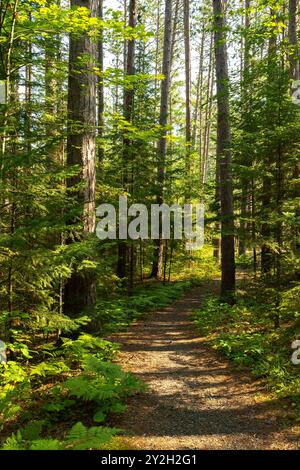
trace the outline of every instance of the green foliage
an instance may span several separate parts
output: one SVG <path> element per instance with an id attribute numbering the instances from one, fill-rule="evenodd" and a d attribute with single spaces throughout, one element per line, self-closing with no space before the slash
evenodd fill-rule
<path id="1" fill-rule="evenodd" d="M 298 290 L 298 286 L 281 293 L 281 302 L 278 308 L 276 304 L 278 294 L 272 298 L 269 288 L 263 288 L 262 284 L 257 285 L 248 283 L 246 290 L 239 291 L 236 305 L 232 306 L 220 303 L 219 299 L 215 297 L 206 298 L 202 308 L 194 313 L 194 320 L 203 335 L 207 335 L 214 348 L 221 352 L 236 364 L 237 366 L 250 369 L 254 375 L 261 378 L 281 397 L 288 397 L 295 402 L 300 401 L 299 393 L 300 387 L 300 378 L 297 367 L 293 365 L 291 359 L 293 351 L 291 347 L 293 341 L 299 337 L 300 331 L 297 313 L 297 307 L 298 299 L 292 295 Z M 280 314 L 280 328 L 275 328 L 273 318 L 278 310 Z M 295 310 L 287 313 L 290 306 L 294 306 Z"/>
<path id="2" fill-rule="evenodd" d="M 0 415 L 1 419 L 0 430 L 6 421 L 16 418 L 22 410 L 22 407 L 19 399 L 22 398 L 24 404 L 29 398 L 31 389 L 30 386 L 30 380 L 26 370 L 19 364 L 14 361 L 10 361 L 4 365 L 0 365 L 1 380 L 0 389 Z"/>
<path id="3" fill-rule="evenodd" d="M 96 408 L 94 419 L 97 423 L 105 421 L 106 417 L 109 412 L 119 412 L 125 409 L 122 402 L 126 397 L 143 390 L 142 383 L 136 378 L 132 374 L 124 372 L 117 364 L 104 362 L 98 358 L 93 356 L 87 356 L 83 362 L 83 372 L 79 375 L 69 379 L 64 383 L 69 395 L 81 401 L 94 403 Z"/>
<path id="4" fill-rule="evenodd" d="M 76 411 L 84 409 L 99 423 L 104 423 L 110 412 L 123 412 L 127 396 L 142 389 L 137 380 L 114 363 L 119 346 L 102 338 L 112 332 L 122 330 L 145 313 L 164 307 L 182 295 L 185 290 L 207 278 L 219 276 L 219 267 L 212 255 L 211 242 L 221 234 L 217 226 L 219 204 L 216 183 L 216 100 L 212 95 L 215 88 L 211 50 L 211 4 L 191 9 L 192 30 L 191 35 L 192 49 L 202 56 L 198 75 L 191 85 L 192 144 L 186 142 L 185 96 L 181 70 L 182 52 L 180 42 L 173 49 L 168 126 L 159 126 L 161 51 L 164 30 L 159 15 L 159 0 L 140 0 L 137 28 L 129 27 L 123 10 L 104 7 L 104 19 L 91 15 L 88 8 L 59 4 L 53 0 L 20 1 L 4 0 L 1 4 L 0 41 L 0 80 L 7 78 L 7 102 L 0 105 L 0 339 L 6 342 L 8 363 L 0 366 L 0 431 L 15 425 L 16 432 L 6 442 L 3 448 L 32 449 L 98 448 L 115 432 L 107 428 L 88 428 L 77 422 L 66 435 L 57 437 L 53 428 L 56 422 L 74 424 Z M 270 284 L 247 288 L 233 308 L 211 297 L 194 317 L 202 334 L 209 335 L 215 347 L 239 366 L 249 368 L 257 375 L 266 379 L 283 396 L 299 396 L 299 377 L 290 362 L 290 345 L 299 333 L 300 303 L 299 272 L 299 173 L 298 169 L 300 132 L 299 108 L 291 100 L 291 74 L 289 60 L 298 48 L 288 42 L 289 35 L 284 33 L 290 21 L 285 1 L 258 1 L 250 7 L 250 27 L 246 24 L 244 7 L 230 5 L 226 30 L 233 49 L 243 44 L 245 70 L 236 70 L 239 61 L 232 60 L 230 84 L 234 199 L 236 238 L 245 245 L 246 253 L 237 258 L 237 268 L 250 269 L 262 246 L 270 251 Z M 104 45 L 104 56 L 112 57 L 105 69 L 95 60 L 90 71 L 89 53 L 78 54 L 75 74 L 92 74 L 105 88 L 104 126 L 97 129 L 97 164 L 96 201 L 116 204 L 120 194 L 127 194 L 130 203 L 142 202 L 149 208 L 161 191 L 158 164 L 157 139 L 166 136 L 167 152 L 164 164 L 163 198 L 165 203 L 186 202 L 187 187 L 193 201 L 203 201 L 206 206 L 206 246 L 197 253 L 187 253 L 183 241 L 174 240 L 165 242 L 164 284 L 148 279 L 153 259 L 153 241 L 145 239 L 127 242 L 125 278 L 119 280 L 116 274 L 118 243 L 115 239 L 101 242 L 93 235 L 83 236 L 83 209 L 79 194 L 86 186 L 80 164 L 69 166 L 68 143 L 72 128 L 81 133 L 80 122 L 70 122 L 68 108 L 69 50 L 66 34 L 75 39 L 86 36 Z M 73 274 L 96 277 L 97 299 L 95 308 L 82 309 L 76 316 L 64 306 L 64 286 Z M 124 47 L 133 38 L 135 42 L 135 74 L 125 74 Z M 134 113 L 124 113 L 124 93 L 133 91 Z M 152 25 L 157 25 L 156 40 L 149 40 L 153 36 Z M 79 179 L 72 189 L 68 181 Z"/>
<path id="5" fill-rule="evenodd" d="M 109 441 L 120 431 L 114 428 L 100 427 L 96 427 L 86 428 L 81 422 L 75 424 L 68 433 L 65 442 L 65 449 L 78 450 L 99 449 L 109 442 Z"/>
<path id="6" fill-rule="evenodd" d="M 140 287 L 135 290 L 131 296 L 126 295 L 115 299 L 103 300 L 97 303 L 97 308 L 93 319 L 95 326 L 105 333 L 113 331 L 118 331 L 126 328 L 131 322 L 147 312 L 166 306 L 179 297 L 192 285 L 192 281 L 186 280 L 180 282 L 163 284 L 161 283 L 150 284 L 144 287 Z"/>
<path id="7" fill-rule="evenodd" d="M 267 354 L 266 339 L 262 333 L 245 333 L 238 334 L 231 334 L 227 333 L 221 334 L 215 344 L 215 348 L 220 350 L 235 363 L 242 366 L 251 366 L 256 368 L 259 361 Z"/>
<path id="8" fill-rule="evenodd" d="M 85 332 L 81 332 L 76 340 L 61 336 L 59 346 L 50 340 L 34 350 L 33 356 L 27 359 L 28 347 L 14 342 L 14 353 L 20 352 L 17 362 L 9 360 L 7 364 L 2 366 L 2 379 L 0 389 L 0 416 L 3 424 L 16 420 L 26 423 L 5 442 L 4 449 L 53 449 L 74 448 L 70 440 L 52 439 L 52 430 L 57 422 L 71 422 L 75 409 L 89 411 L 95 423 L 105 423 L 108 413 L 122 413 L 126 408 L 126 398 L 132 394 L 141 392 L 145 386 L 131 374 L 125 372 L 113 361 L 119 349 L 119 345 Z M 129 322 L 148 311 L 165 306 L 183 294 L 194 282 L 187 280 L 168 284 L 153 283 L 137 289 L 132 296 L 121 297 L 101 302 L 107 309 L 107 318 L 102 307 L 101 312 L 106 331 L 115 330 L 129 324 Z M 100 444 L 114 433 L 107 428 L 102 428 L 101 432 L 92 430 L 78 443 L 79 448 L 96 446 L 96 437 Z M 83 317 L 72 321 L 71 332 L 83 328 L 87 323 L 86 318 Z M 43 384 L 50 384 L 44 391 Z M 90 405 L 82 407 L 82 402 Z M 46 438 L 50 432 L 51 439 Z M 41 432 L 44 438 L 38 437 Z M 32 422 L 32 416 L 37 417 Z M 35 406 L 39 403 L 40 408 Z"/>
<path id="9" fill-rule="evenodd" d="M 204 305 L 199 311 L 194 312 L 195 323 L 204 335 L 213 332 L 221 325 L 225 325 L 238 318 L 238 312 L 236 307 L 232 307 L 226 303 L 221 303 L 217 297 L 206 297 Z"/>
<path id="10" fill-rule="evenodd" d="M 118 344 L 105 340 L 99 337 L 93 336 L 87 333 L 83 333 L 79 335 L 78 339 L 74 340 L 67 338 L 61 338 L 63 343 L 61 349 L 62 353 L 67 357 L 70 362 L 79 361 L 83 359 L 93 353 L 93 356 L 101 360 L 106 361 L 112 360 L 115 356 L 119 349 Z"/>
<path id="11" fill-rule="evenodd" d="M 95 427 L 87 428 L 80 422 L 76 423 L 67 433 L 64 440 L 40 438 L 40 435 L 42 431 L 42 424 L 37 422 L 38 423 L 33 423 L 25 428 L 20 429 L 17 433 L 7 438 L 1 450 L 69 450 L 75 450 L 100 449 L 110 441 L 119 431 L 119 429 L 103 427 Z"/>
<path id="12" fill-rule="evenodd" d="M 282 292 L 281 299 L 280 310 L 280 314 L 283 319 L 296 319 L 299 323 L 300 313 L 300 285 L 297 285 Z"/>

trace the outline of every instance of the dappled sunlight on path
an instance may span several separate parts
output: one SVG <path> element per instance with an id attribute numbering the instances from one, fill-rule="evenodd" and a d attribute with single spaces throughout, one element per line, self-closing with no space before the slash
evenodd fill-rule
<path id="1" fill-rule="evenodd" d="M 124 429 L 124 440 L 128 448 L 153 449 L 289 449 L 298 448 L 297 429 L 285 428 L 281 415 L 280 403 L 264 394 L 260 383 L 237 372 L 206 343 L 205 338 L 201 338 L 192 324 L 190 317 L 193 310 L 200 306 L 201 300 L 208 288 L 217 290 L 217 281 L 210 286 L 194 289 L 182 299 L 170 306 L 147 316 L 135 324 L 126 332 L 115 335 L 113 339 L 123 344 L 120 361 L 125 369 L 132 371 L 147 383 L 149 387 L 145 394 L 133 397 L 129 400 L 128 409 L 124 414 L 113 418 L 113 424 Z"/>

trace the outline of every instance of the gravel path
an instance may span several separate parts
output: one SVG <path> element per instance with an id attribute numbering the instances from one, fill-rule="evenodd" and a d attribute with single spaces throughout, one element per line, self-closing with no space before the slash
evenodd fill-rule
<path id="1" fill-rule="evenodd" d="M 230 364 L 209 347 L 204 338 L 199 337 L 189 318 L 194 308 L 199 307 L 204 292 L 216 286 L 206 286 L 192 290 L 183 298 L 167 308 L 148 315 L 130 328 L 128 332 L 117 334 L 112 338 L 122 344 L 120 362 L 126 370 L 132 371 L 147 383 L 149 387 L 145 394 L 133 397 L 129 400 L 127 412 L 115 418 L 113 424 L 125 430 L 123 443 L 127 449 L 166 449 L 170 450 L 195 449 L 299 449 L 299 427 L 285 427 L 282 418 L 282 404 L 264 394 L 260 384 L 234 370 Z"/>

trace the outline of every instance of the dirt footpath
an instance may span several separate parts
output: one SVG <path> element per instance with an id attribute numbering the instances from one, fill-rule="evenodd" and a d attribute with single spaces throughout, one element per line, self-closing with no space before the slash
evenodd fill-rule
<path id="1" fill-rule="evenodd" d="M 135 396 L 129 400 L 127 412 L 113 419 L 113 424 L 124 429 L 124 446 L 129 449 L 166 449 L 170 450 L 199 449 L 300 449 L 300 427 L 290 428 L 282 418 L 282 403 L 265 395 L 260 384 L 236 371 L 227 361 L 217 355 L 199 335 L 191 321 L 190 316 L 193 310 L 201 305 L 201 299 L 208 289 L 216 288 L 211 285 L 193 289 L 182 299 L 168 307 L 146 316 L 126 332 L 115 335 L 113 339 L 122 344 L 120 362 L 126 370 L 132 371 L 148 384 L 148 389 L 145 394 Z"/>

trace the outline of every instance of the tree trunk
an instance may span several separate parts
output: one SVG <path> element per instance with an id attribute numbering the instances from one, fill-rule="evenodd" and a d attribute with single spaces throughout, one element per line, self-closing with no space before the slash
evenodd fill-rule
<path id="1" fill-rule="evenodd" d="M 166 128 L 168 121 L 168 107 L 171 69 L 172 17 L 172 0 L 165 0 L 164 40 L 163 51 L 163 62 L 162 71 L 164 78 L 161 82 L 161 91 L 160 112 L 159 123 L 161 127 L 161 136 L 158 142 L 157 150 L 158 164 L 157 175 L 158 179 L 157 198 L 157 203 L 162 205 L 164 198 L 164 191 L 165 171 L 167 147 L 166 132 Z M 159 240 L 155 240 L 154 247 L 154 255 L 152 267 L 151 277 L 158 277 L 161 275 L 162 267 L 162 263 L 163 241 L 160 236 Z"/>
<path id="2" fill-rule="evenodd" d="M 98 136 L 99 140 L 98 145 L 98 162 L 100 166 L 103 162 L 104 154 L 104 147 L 103 143 L 104 129 L 104 83 L 103 79 L 104 63 L 103 37 L 103 32 L 101 30 L 98 45 L 98 61 L 100 72 L 98 83 Z M 98 17 L 103 21 L 103 0 L 99 0 Z"/>
<path id="3" fill-rule="evenodd" d="M 185 126 L 186 130 L 186 184 L 187 182 L 186 191 L 186 200 L 189 201 L 191 196 L 191 186 L 190 182 L 191 172 L 191 147 L 192 139 L 191 116 L 191 58 L 190 35 L 190 0 L 184 0 L 184 35 L 185 57 L 185 80 L 186 102 L 186 122 Z"/>
<path id="4" fill-rule="evenodd" d="M 178 32 L 178 26 L 179 6 L 179 0 L 176 0 L 175 6 L 174 17 L 172 28 L 171 50 L 170 70 L 172 71 L 172 67 L 174 60 L 175 49 L 177 32 Z M 172 76 L 171 78 L 170 76 L 170 84 L 171 82 Z"/>
<path id="5" fill-rule="evenodd" d="M 68 102 L 68 128 L 67 151 L 67 165 L 78 165 L 81 170 L 79 175 L 68 178 L 67 183 L 70 195 L 77 198 L 81 208 L 81 216 L 83 228 L 81 234 L 74 233 L 72 237 L 79 239 L 87 237 L 95 231 L 95 168 L 96 146 L 96 77 L 92 71 L 97 59 L 97 47 L 89 35 L 82 35 L 81 37 L 71 36 L 70 41 L 69 65 Z M 64 306 L 67 313 L 75 315 L 88 308 L 92 308 L 96 299 L 96 282 L 94 276 L 88 273 L 81 274 L 74 272 L 70 279 L 66 282 L 64 294 Z M 98 12 L 98 0 L 72 0 L 72 6 L 79 7 L 87 7 L 90 11 L 91 16 L 95 17 Z M 75 193 L 74 187 L 83 182 L 83 187 Z M 85 64 L 81 64 L 79 59 L 83 56 L 87 57 Z M 69 224 L 72 232 L 72 223 L 79 221 L 73 220 Z M 71 237 L 67 242 L 71 242 Z"/>
<path id="6" fill-rule="evenodd" d="M 299 0 L 289 0 L 289 22 L 288 33 L 289 43 L 291 47 L 289 56 L 290 66 L 290 75 L 293 80 L 297 80 L 300 78 L 299 61 L 299 51 L 297 45 L 297 12 Z"/>
<path id="7" fill-rule="evenodd" d="M 132 158 L 132 151 L 131 147 L 132 142 L 126 137 L 124 137 L 123 142 L 123 187 L 125 191 L 128 191 L 128 167 L 129 159 Z M 118 277 L 122 279 L 126 277 L 126 273 L 127 245 L 126 240 L 120 240 L 118 246 L 118 250 L 117 273 Z M 127 42 L 127 51 L 125 63 L 126 67 L 125 72 L 125 76 L 130 76 L 135 74 L 135 39 L 133 38 Z M 128 122 L 132 122 L 133 116 L 134 88 L 125 85 L 124 96 L 124 117 Z M 129 7 L 129 25 L 131 28 L 135 28 L 137 23 L 137 15 L 136 0 L 130 0 Z"/>
<path id="8" fill-rule="evenodd" d="M 212 113 L 213 93 L 214 79 L 213 62 L 213 36 L 212 34 L 211 39 L 209 58 L 208 77 L 206 100 L 205 122 L 203 136 L 203 152 L 200 147 L 200 153 L 202 153 L 200 175 L 201 173 L 201 180 L 202 186 L 205 184 L 207 171 L 209 152 L 210 135 L 211 127 L 211 117 Z"/>
<path id="9" fill-rule="evenodd" d="M 154 90 L 155 98 L 155 117 L 156 115 L 158 104 L 158 91 L 159 89 L 158 84 L 159 82 L 157 78 L 159 71 L 159 62 L 160 42 L 160 15 L 161 11 L 160 10 L 161 4 L 160 0 L 158 0 L 157 4 L 156 21 L 156 38 L 155 63 L 155 92 Z"/>
<path id="10" fill-rule="evenodd" d="M 297 28 L 298 10 L 298 6 L 299 0 L 289 0 L 289 24 L 288 33 L 289 43 L 291 48 L 289 56 L 290 66 L 290 75 L 292 80 L 299 80 L 300 78 L 299 49 L 297 45 Z M 296 161 L 293 171 L 293 179 L 299 180 L 300 176 L 300 163 Z M 296 227 L 294 231 L 293 240 L 293 248 L 295 253 L 297 247 L 297 240 L 299 236 L 299 229 Z M 295 198 L 299 198 L 300 192 L 300 184 L 297 182 L 295 186 L 294 194 Z M 295 214 L 298 220 L 300 217 L 300 204 L 298 203 L 296 207 Z"/>
<path id="11" fill-rule="evenodd" d="M 272 179 L 268 174 L 263 177 L 262 206 L 262 215 L 265 220 L 262 224 L 261 233 L 263 239 L 263 243 L 261 249 L 261 270 L 263 274 L 269 274 L 271 271 L 274 259 L 274 253 L 270 246 L 271 230 L 269 219 L 269 210 L 272 198 L 271 189 L 272 183 Z M 277 59 L 276 42 L 276 37 L 273 33 L 269 38 L 268 49 L 268 68 L 269 82 L 272 83 L 273 77 L 273 67 Z M 273 162 L 271 157 L 269 154 L 267 162 L 268 169 L 272 167 Z M 274 10 L 270 10 L 270 17 L 272 18 L 274 14 Z M 272 102 L 269 98 L 269 107 L 273 106 Z"/>
<path id="12" fill-rule="evenodd" d="M 217 130 L 217 154 L 220 164 L 220 186 L 221 208 L 221 257 L 222 275 L 221 294 L 223 298 L 233 301 L 235 288 L 235 264 L 234 241 L 233 199 L 232 188 L 231 161 L 231 140 L 230 119 L 229 96 L 229 81 L 227 55 L 226 33 L 225 32 L 226 25 L 223 8 L 221 0 L 213 0 L 215 43 L 217 94 L 218 115 Z"/>
<path id="13" fill-rule="evenodd" d="M 247 226 L 246 221 L 248 214 L 248 186 L 248 180 L 244 178 L 241 178 L 242 191 L 241 202 L 241 217 L 239 235 L 239 255 L 246 255 L 246 235 L 247 231 L 246 228 Z M 241 73 L 242 77 L 242 90 L 241 90 L 243 101 L 244 102 L 246 98 L 247 92 L 245 88 L 245 83 L 247 79 L 247 75 L 249 66 L 249 42 L 246 36 L 244 43 L 243 65 Z M 250 28 L 250 15 L 249 17 L 250 0 L 245 0 L 245 32 Z"/>

